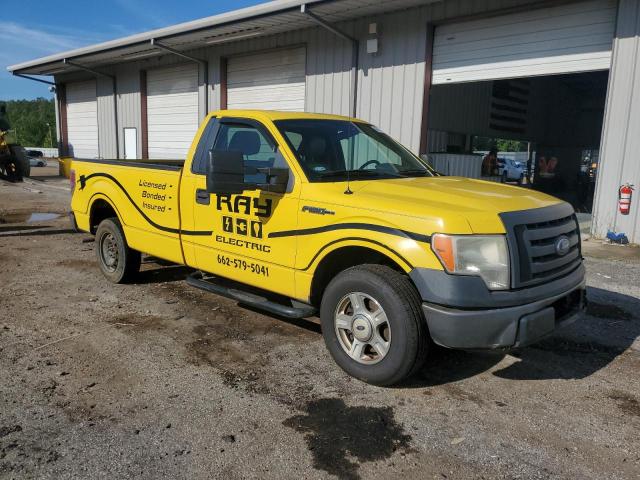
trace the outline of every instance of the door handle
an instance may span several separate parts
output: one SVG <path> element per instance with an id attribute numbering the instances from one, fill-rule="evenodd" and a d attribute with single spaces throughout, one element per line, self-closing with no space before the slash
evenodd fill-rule
<path id="1" fill-rule="evenodd" d="M 209 205 L 210 203 L 210 193 L 203 189 L 197 189 L 196 192 L 196 201 L 198 204 Z"/>

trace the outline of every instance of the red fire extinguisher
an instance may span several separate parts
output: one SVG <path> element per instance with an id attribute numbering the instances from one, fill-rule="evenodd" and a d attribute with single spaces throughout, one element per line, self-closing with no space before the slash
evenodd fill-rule
<path id="1" fill-rule="evenodd" d="M 628 215 L 630 212 L 630 207 L 631 203 L 632 193 L 634 189 L 634 185 L 627 183 L 619 187 L 619 199 L 618 204 L 620 213 L 623 215 Z"/>

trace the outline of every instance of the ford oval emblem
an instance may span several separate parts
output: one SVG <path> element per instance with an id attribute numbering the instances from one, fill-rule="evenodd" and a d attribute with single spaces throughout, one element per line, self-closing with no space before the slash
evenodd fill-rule
<path id="1" fill-rule="evenodd" d="M 563 235 L 556 239 L 555 244 L 555 251 L 558 256 L 564 256 L 569 252 L 570 248 L 570 241 L 568 237 Z"/>

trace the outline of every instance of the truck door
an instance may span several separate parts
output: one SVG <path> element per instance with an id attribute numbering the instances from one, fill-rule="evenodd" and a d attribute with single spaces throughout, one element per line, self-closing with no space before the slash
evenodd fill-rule
<path id="1" fill-rule="evenodd" d="M 296 229 L 299 198 L 299 186 L 293 180 L 293 173 L 290 168 L 290 180 L 287 192 L 282 194 L 255 190 L 246 191 L 238 195 L 209 195 L 206 191 L 206 167 L 209 149 L 241 151 L 246 168 L 270 167 L 284 168 L 288 166 L 273 137 L 261 122 L 248 119 L 224 118 L 216 121 L 217 125 L 204 130 L 201 142 L 194 156 L 195 177 L 192 182 L 193 220 L 193 230 L 212 230 L 211 236 L 196 236 L 188 239 L 193 245 L 193 251 L 197 268 L 211 273 L 290 296 L 294 296 L 294 270 L 297 240 L 295 236 L 269 238 L 269 233 L 275 231 L 292 230 Z M 246 175 L 245 181 L 260 183 L 259 174 Z"/>

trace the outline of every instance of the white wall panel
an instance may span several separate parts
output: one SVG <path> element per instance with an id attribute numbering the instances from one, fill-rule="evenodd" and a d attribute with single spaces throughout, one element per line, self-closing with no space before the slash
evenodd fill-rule
<path id="1" fill-rule="evenodd" d="M 304 46 L 292 49 L 283 49 L 261 52 L 255 54 L 230 57 L 227 64 L 227 108 L 232 109 L 252 109 L 298 111 L 304 111 L 305 107 L 306 65 L 306 52 Z"/>
<path id="2" fill-rule="evenodd" d="M 96 80 L 81 82 L 66 83 L 67 114 L 67 126 L 68 132 L 69 154 L 74 157 L 79 158 L 95 158 L 99 156 L 98 128 L 98 122 L 96 92 Z"/>
<path id="3" fill-rule="evenodd" d="M 617 29 L 614 43 L 612 67 L 609 77 L 609 85 L 601 147 L 592 226 L 592 233 L 598 237 L 604 237 L 609 229 L 626 233 L 631 243 L 640 243 L 640 160 L 638 152 L 640 152 L 640 3 L 636 0 L 620 0 Z M 630 215 L 620 215 L 618 208 L 618 188 L 626 182 L 635 184 L 637 190 L 633 192 Z"/>
<path id="4" fill-rule="evenodd" d="M 164 68 L 151 69 L 147 73 L 147 103 L 148 141 L 149 159 L 184 159 L 199 125 L 198 76 L 197 64 L 190 63 Z"/>
<path id="5" fill-rule="evenodd" d="M 141 158 L 142 154 L 140 147 L 142 143 L 141 132 L 141 111 L 140 88 L 140 72 L 136 65 L 123 65 L 117 71 L 117 79 L 118 123 L 119 133 L 118 138 L 120 155 L 124 158 L 124 128 L 135 128 L 137 133 L 137 149 L 136 158 Z"/>
<path id="6" fill-rule="evenodd" d="M 100 156 L 103 158 L 117 158 L 115 127 L 115 119 L 113 89 L 113 79 L 106 77 L 96 77 L 97 103 L 97 110 L 99 130 L 98 140 Z"/>

